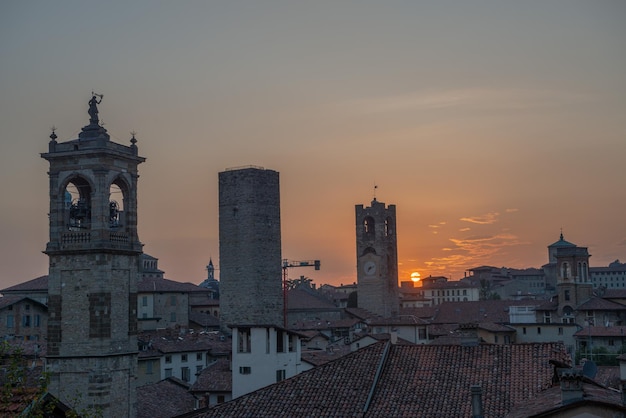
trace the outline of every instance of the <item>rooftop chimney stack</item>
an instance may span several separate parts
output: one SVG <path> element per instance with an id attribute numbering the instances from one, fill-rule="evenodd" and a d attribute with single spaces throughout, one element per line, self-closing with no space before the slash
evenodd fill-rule
<path id="1" fill-rule="evenodd" d="M 471 398 L 472 414 L 472 418 L 484 418 L 483 408 L 482 401 L 482 389 L 480 385 L 471 385 Z"/>

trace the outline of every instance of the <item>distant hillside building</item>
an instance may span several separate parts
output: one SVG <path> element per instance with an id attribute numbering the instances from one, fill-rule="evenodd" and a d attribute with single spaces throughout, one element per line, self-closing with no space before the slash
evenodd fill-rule
<path id="1" fill-rule="evenodd" d="M 284 310 L 282 276 L 279 172 L 256 167 L 225 170 L 219 173 L 219 240 L 220 262 L 220 318 L 223 329 L 232 325 L 247 324 L 282 325 Z"/>
<path id="2" fill-rule="evenodd" d="M 358 307 L 365 309 L 384 317 L 398 316 L 399 310 L 398 267 L 396 225 L 396 208 L 394 204 L 386 207 L 385 203 L 373 199 L 370 207 L 355 205 L 356 220 L 357 279 L 358 293 Z"/>

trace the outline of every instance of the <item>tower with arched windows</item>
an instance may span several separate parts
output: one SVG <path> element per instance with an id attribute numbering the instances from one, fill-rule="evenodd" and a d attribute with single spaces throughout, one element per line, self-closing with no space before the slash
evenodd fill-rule
<path id="1" fill-rule="evenodd" d="M 399 311 L 398 268 L 396 222 L 396 209 L 395 205 L 386 206 L 383 202 L 379 202 L 374 198 L 370 207 L 355 205 L 356 217 L 357 282 L 358 300 L 358 306 L 384 317 L 392 317 L 397 315 Z"/>
<path id="2" fill-rule="evenodd" d="M 106 417 L 136 416 L 135 384 L 137 371 L 137 278 L 142 247 L 137 232 L 137 193 L 138 165 L 146 159 L 139 157 L 134 134 L 128 146 L 112 142 L 108 133 L 99 123 L 96 95 L 89 102 L 90 123 L 82 129 L 77 139 L 60 143 L 52 132 L 48 152 L 40 155 L 49 162 L 49 239 L 45 252 L 49 257 L 49 310 L 46 367 L 50 375 L 49 392 L 64 402 L 80 409 L 91 408 Z"/>
<path id="3" fill-rule="evenodd" d="M 561 233 L 561 239 L 551 247 L 550 259 L 553 263 L 556 276 L 556 286 L 558 295 L 559 307 L 559 315 L 563 317 L 567 323 L 572 316 L 579 305 L 588 300 L 592 295 L 592 284 L 589 275 L 589 260 L 590 256 L 587 247 L 580 247 L 570 243 L 565 242 Z M 568 244 L 554 245 L 560 242 L 564 242 Z"/>

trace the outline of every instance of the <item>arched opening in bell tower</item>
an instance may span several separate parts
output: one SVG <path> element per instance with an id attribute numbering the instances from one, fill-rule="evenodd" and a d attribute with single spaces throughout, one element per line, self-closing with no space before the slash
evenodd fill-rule
<path id="1" fill-rule="evenodd" d="M 64 190 L 63 204 L 64 218 L 64 222 L 68 230 L 78 230 L 89 229 L 91 225 L 91 200 L 92 188 L 88 181 L 81 177 L 77 176 L 72 178 L 68 181 Z"/>
<path id="2" fill-rule="evenodd" d="M 370 216 L 368 216 L 364 218 L 363 225 L 363 230 L 365 237 L 369 238 L 374 236 L 375 232 L 375 223 L 374 219 Z"/>
<path id="3" fill-rule="evenodd" d="M 125 226 L 124 211 L 126 195 L 124 191 L 127 188 L 121 180 L 117 179 L 110 185 L 109 192 L 109 206 L 108 217 L 109 227 L 113 229 L 121 228 Z"/>

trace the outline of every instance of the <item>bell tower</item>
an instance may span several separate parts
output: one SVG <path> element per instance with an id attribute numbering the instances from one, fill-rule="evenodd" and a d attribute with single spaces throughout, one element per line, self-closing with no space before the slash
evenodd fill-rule
<path id="1" fill-rule="evenodd" d="M 139 156 L 134 133 L 128 146 L 112 142 L 105 128 L 99 124 L 97 95 L 93 94 L 89 104 L 89 124 L 82 128 L 77 139 L 57 143 L 55 132 L 51 133 L 48 152 L 41 155 L 49 164 L 49 239 L 45 252 L 49 257 L 49 312 L 46 366 L 50 376 L 49 392 L 68 405 L 80 410 L 100 411 L 104 417 L 136 416 L 135 384 L 137 371 L 137 278 L 142 245 L 137 235 L 137 193 L 138 165 L 146 160 Z"/>
<path id="2" fill-rule="evenodd" d="M 376 314 L 388 318 L 399 314 L 398 267 L 396 225 L 396 205 L 385 206 L 384 202 L 378 202 L 374 197 L 370 207 L 355 205 L 356 215 L 357 282 L 358 298 L 358 306 Z"/>

